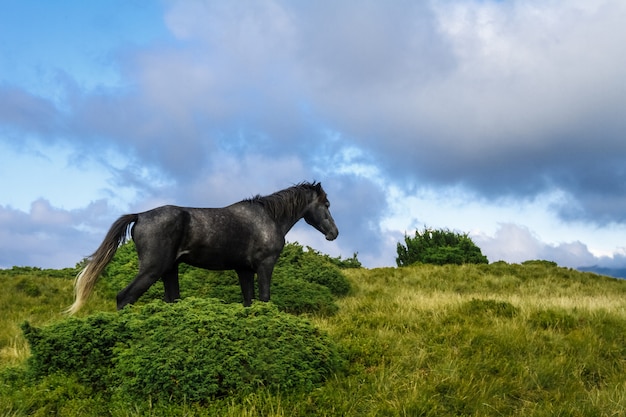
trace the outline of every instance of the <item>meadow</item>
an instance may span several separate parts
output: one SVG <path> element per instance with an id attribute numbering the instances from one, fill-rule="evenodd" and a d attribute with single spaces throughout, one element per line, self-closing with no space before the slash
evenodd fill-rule
<path id="1" fill-rule="evenodd" d="M 72 269 L 57 271 L 22 268 L 0 271 L 0 354 L 0 416 L 44 415 L 177 416 L 306 416 L 618 416 L 626 414 L 626 281 L 563 268 L 546 261 L 531 261 L 520 265 L 498 262 L 487 265 L 438 266 L 428 265 L 378 269 L 350 268 L 340 270 L 350 283 L 350 292 L 335 299 L 337 310 L 300 313 L 300 317 L 329 337 L 338 347 L 346 362 L 323 382 L 308 390 L 262 388 L 246 393 L 216 396 L 200 402 L 165 401 L 148 398 L 131 404 L 106 397 L 71 378 L 52 377 L 33 381 L 22 377 L 30 352 L 19 326 L 26 320 L 34 326 L 55 326 L 67 319 L 60 312 L 72 302 Z M 84 317 L 116 309 L 110 292 L 102 285 L 80 316 Z"/>

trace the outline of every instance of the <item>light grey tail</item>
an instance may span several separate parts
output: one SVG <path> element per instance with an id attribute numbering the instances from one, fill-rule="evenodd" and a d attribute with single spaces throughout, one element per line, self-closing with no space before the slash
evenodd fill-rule
<path id="1" fill-rule="evenodd" d="M 106 266 L 112 259 L 120 245 L 125 241 L 130 227 L 132 223 L 136 222 L 138 218 L 138 214 L 128 214 L 122 216 L 112 225 L 103 241 L 96 251 L 91 255 L 87 264 L 76 277 L 74 285 L 75 299 L 74 303 L 65 311 L 71 315 L 77 312 L 84 304 L 92 292 L 98 279 Z"/>

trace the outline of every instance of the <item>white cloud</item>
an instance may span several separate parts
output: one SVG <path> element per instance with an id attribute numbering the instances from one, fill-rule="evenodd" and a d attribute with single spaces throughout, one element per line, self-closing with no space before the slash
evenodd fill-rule
<path id="1" fill-rule="evenodd" d="M 579 241 L 557 244 L 549 244 L 544 242 L 527 227 L 511 223 L 501 224 L 493 236 L 483 235 L 476 235 L 471 237 L 491 262 L 502 260 L 512 263 L 520 263 L 527 260 L 541 259 L 555 262 L 562 266 L 577 267 L 597 264 L 597 260 L 585 245 Z"/>
<path id="2" fill-rule="evenodd" d="M 29 211 L 16 210 L 9 207 L 0 206 L 0 268 L 8 268 L 12 266 L 35 266 L 47 268 L 58 268 L 71 267 L 94 251 L 109 226 L 108 221 L 110 210 L 104 201 L 97 201 L 82 209 L 74 210 L 65 210 L 51 205 L 49 201 L 41 199 L 34 202 Z"/>

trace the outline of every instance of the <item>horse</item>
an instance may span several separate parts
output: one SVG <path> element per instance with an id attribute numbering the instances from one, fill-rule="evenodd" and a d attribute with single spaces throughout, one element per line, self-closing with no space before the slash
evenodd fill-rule
<path id="1" fill-rule="evenodd" d="M 209 270 L 236 270 L 242 293 L 244 306 L 251 306 L 254 293 L 254 275 L 257 275 L 259 300 L 265 302 L 270 301 L 270 284 L 274 266 L 285 244 L 285 235 L 302 218 L 331 241 L 338 237 L 338 229 L 329 210 L 330 204 L 326 193 L 319 182 L 303 182 L 267 196 L 257 196 L 220 208 L 196 208 L 168 205 L 159 207 L 140 213 L 123 215 L 113 223 L 99 247 L 89 258 L 86 265 L 77 276 L 74 284 L 75 302 L 65 311 L 69 314 L 74 314 L 83 306 L 107 264 L 111 261 L 119 246 L 125 242 L 129 233 L 135 244 L 139 262 L 139 271 L 131 283 L 118 293 L 116 298 L 118 310 L 135 302 L 159 279 L 163 280 L 166 303 L 180 299 L 178 264 L 182 262 Z"/>

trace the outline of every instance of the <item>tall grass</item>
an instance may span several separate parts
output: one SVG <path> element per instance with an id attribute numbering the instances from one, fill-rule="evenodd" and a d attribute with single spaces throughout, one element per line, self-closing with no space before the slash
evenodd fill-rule
<path id="1" fill-rule="evenodd" d="M 202 405 L 155 402 L 147 398 L 145 402 L 131 405 L 110 403 L 96 393 L 83 393 L 70 381 L 41 381 L 38 386 L 11 391 L 6 383 L 0 390 L 0 415 L 50 414 L 51 408 L 33 407 L 32 393 L 51 396 L 46 404 L 56 401 L 56 415 L 167 416 L 181 415 L 268 416 L 457 416 L 626 416 L 626 282 L 536 262 L 523 265 L 504 264 L 451 266 L 421 265 L 403 268 L 359 269 L 344 270 L 352 286 L 351 294 L 337 301 L 340 310 L 333 316 L 308 316 L 313 324 L 327 332 L 341 347 L 348 362 L 347 368 L 331 377 L 323 386 L 306 393 L 260 390 L 250 395 L 215 398 Z M 60 311 L 71 302 L 71 281 L 40 278 L 45 295 L 29 296 L 16 291 L 2 299 L 0 346 L 2 353 L 0 371 L 22 364 L 27 354 L 17 326 L 26 318 L 38 325 L 62 320 Z M 100 299 L 97 295 L 88 305 L 90 309 L 111 309 L 111 304 Z M 2 288 L 13 288 L 19 278 L 0 275 Z M 10 349 L 22 351 L 15 356 Z"/>
<path id="2" fill-rule="evenodd" d="M 362 370 L 338 380 L 339 387 L 331 387 L 331 391 L 350 391 L 358 387 L 358 395 L 344 407 L 346 412 L 371 415 L 620 415 L 626 411 L 626 402 L 620 390 L 625 387 L 626 341 L 626 282 L 544 265 L 492 265 L 452 267 L 420 266 L 400 269 L 360 270 L 348 272 L 356 290 L 355 296 L 342 301 L 338 316 L 317 322 L 343 342 L 351 358 L 353 368 Z"/>
<path id="3" fill-rule="evenodd" d="M 0 270 L 0 326 L 0 366 L 15 365 L 22 363 L 29 356 L 29 349 L 20 329 L 20 324 L 27 321 L 35 325 L 43 325 L 57 321 L 64 318 L 62 311 L 73 302 L 73 280 L 78 270 L 71 268 L 60 270 L 43 270 L 36 268 L 15 267 L 9 270 Z M 93 298 L 85 309 L 85 314 L 105 310 L 112 311 L 115 307 L 114 300 L 103 298 L 97 291 Z"/>

